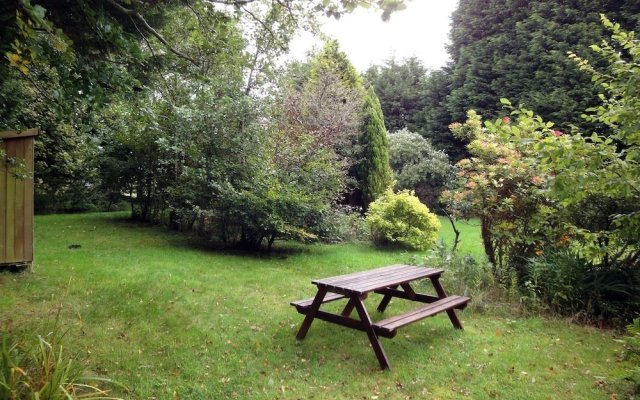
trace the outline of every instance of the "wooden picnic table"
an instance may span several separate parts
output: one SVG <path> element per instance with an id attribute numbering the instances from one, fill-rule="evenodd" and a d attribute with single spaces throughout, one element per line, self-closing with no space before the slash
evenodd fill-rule
<path id="1" fill-rule="evenodd" d="M 379 337 L 394 338 L 398 329 L 409 324 L 445 311 L 456 329 L 464 329 L 455 313 L 455 309 L 464 309 L 471 298 L 456 295 L 448 296 L 438 280 L 444 270 L 407 265 L 392 265 L 386 267 L 311 281 L 317 288 L 316 296 L 312 298 L 291 302 L 298 312 L 306 316 L 297 334 L 298 341 L 304 339 L 314 319 L 318 319 L 366 332 L 372 347 L 382 369 L 391 369 L 390 363 L 380 342 Z M 383 296 L 377 308 L 378 312 L 384 312 L 393 297 L 427 304 L 413 310 L 375 322 L 372 321 L 363 301 L 372 292 Z M 411 285 L 414 281 L 429 278 L 435 290 L 436 296 L 415 292 Z M 340 314 L 319 310 L 323 303 L 344 299 L 348 301 Z M 359 319 L 349 317 L 355 308 Z"/>

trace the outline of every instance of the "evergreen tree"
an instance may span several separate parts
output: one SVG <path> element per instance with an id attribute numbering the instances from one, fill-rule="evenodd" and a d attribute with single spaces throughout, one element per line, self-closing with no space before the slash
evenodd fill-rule
<path id="1" fill-rule="evenodd" d="M 448 97 L 451 91 L 451 70 L 448 66 L 442 69 L 434 71 L 426 78 L 423 94 L 423 99 L 425 106 L 421 114 L 421 118 L 422 123 L 417 131 L 424 137 L 430 141 L 436 148 L 445 152 L 453 161 L 457 161 L 467 156 L 467 152 L 464 143 L 458 139 L 454 137 L 448 129 L 448 125 L 454 120 L 450 112 L 445 106 Z"/>
<path id="2" fill-rule="evenodd" d="M 560 129 L 567 129 L 571 124 L 590 129 L 580 115 L 585 109 L 597 103 L 597 93 L 589 79 L 577 70 L 567 56 L 567 51 L 586 53 L 589 45 L 598 41 L 603 32 L 599 19 L 599 13 L 605 13 L 624 26 L 632 28 L 638 24 L 640 8 L 637 1 L 625 0 L 577 0 L 569 2 L 560 2 L 548 0 L 468 0 L 461 2 L 452 17 L 451 43 L 449 50 L 452 60 L 451 91 L 446 101 L 447 110 L 455 121 L 463 121 L 467 109 L 473 109 L 486 118 L 494 118 L 502 115 L 499 98 L 507 98 L 537 111 L 543 118 L 558 121 Z"/>
<path id="3" fill-rule="evenodd" d="M 369 87 L 365 96 L 363 107 L 363 117 L 362 132 L 360 140 L 362 148 L 362 160 L 359 165 L 358 171 L 359 181 L 362 193 L 363 204 L 367 206 L 378 197 L 383 194 L 385 190 L 391 186 L 393 180 L 393 176 L 389 161 L 389 138 L 384 123 L 384 118 L 379 100 L 375 93 L 373 87 Z"/>
<path id="4" fill-rule="evenodd" d="M 392 58 L 388 59 L 383 66 L 371 66 L 365 73 L 366 80 L 372 84 L 380 100 L 385 120 L 385 125 L 389 131 L 396 131 L 405 128 L 411 131 L 419 131 L 422 124 L 421 112 L 425 105 L 424 94 L 424 87 L 427 70 L 419 59 L 412 57 L 399 62 Z"/>
<path id="5" fill-rule="evenodd" d="M 339 49 L 339 45 L 337 40 L 328 40 L 325 44 L 321 52 L 316 55 L 311 62 L 309 74 L 309 80 L 312 82 L 319 80 L 323 75 L 330 74 L 336 75 L 345 87 L 351 89 L 362 90 L 362 78 L 350 61 L 345 53 Z"/>

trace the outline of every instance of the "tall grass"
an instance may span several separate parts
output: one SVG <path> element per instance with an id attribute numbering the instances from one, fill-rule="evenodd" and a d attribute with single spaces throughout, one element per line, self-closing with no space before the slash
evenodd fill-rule
<path id="1" fill-rule="evenodd" d="M 114 383 L 110 380 L 98 377 L 84 377 L 80 366 L 73 358 L 68 355 L 60 341 L 60 334 L 54 331 L 49 333 L 46 338 L 38 334 L 35 341 L 28 338 L 22 338 L 11 341 L 8 336 L 3 335 L 0 351 L 0 399 L 7 400 L 27 399 L 40 400 L 105 399 L 120 399 L 109 395 L 109 391 L 99 388 L 96 383 L 103 382 Z"/>

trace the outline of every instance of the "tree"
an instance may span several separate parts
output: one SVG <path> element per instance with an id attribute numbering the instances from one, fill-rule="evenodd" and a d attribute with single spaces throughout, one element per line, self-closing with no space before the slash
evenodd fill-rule
<path id="1" fill-rule="evenodd" d="M 422 111 L 422 123 L 418 131 L 422 136 L 430 140 L 436 148 L 445 152 L 452 160 L 457 161 L 468 156 L 465 145 L 462 141 L 454 137 L 448 127 L 450 123 L 454 120 L 450 112 L 446 107 L 446 102 L 451 90 L 452 84 L 450 67 L 445 67 L 440 70 L 432 71 L 426 78 L 424 86 L 424 107 Z"/>
<path id="2" fill-rule="evenodd" d="M 176 105 L 183 94 L 176 83 L 177 77 L 192 82 L 191 89 L 207 79 L 224 79 L 215 70 L 218 61 L 229 56 L 229 48 L 245 60 L 237 71 L 245 81 L 243 90 L 247 95 L 267 80 L 277 56 L 285 51 L 296 27 L 310 25 L 315 15 L 322 12 L 338 17 L 358 6 L 374 5 L 386 15 L 403 7 L 402 1 L 343 0 L 328 2 L 252 0 L 246 1 L 220 0 L 183 3 L 160 1 L 150 4 L 138 1 L 103 0 L 73 0 L 65 3 L 49 0 L 24 0 L 0 5 L 0 51 L 5 61 L 0 64 L 0 74 L 4 79 L 0 88 L 0 125 L 13 129 L 37 126 L 41 128 L 36 154 L 36 195 L 38 208 L 53 210 L 84 208 L 98 201 L 93 195 L 100 186 L 97 161 L 100 150 L 99 143 L 102 139 L 95 128 L 105 107 L 140 94 L 161 93 L 167 102 Z M 242 32 L 248 46 L 237 47 L 238 31 Z M 235 83 L 237 77 L 226 77 Z"/>
<path id="3" fill-rule="evenodd" d="M 389 135 L 390 146 L 389 151 L 390 164 L 396 181 L 395 188 L 414 190 L 419 199 L 432 209 L 437 209 L 440 193 L 454 181 L 455 173 L 454 169 L 445 153 L 434 148 L 429 141 L 423 138 L 420 134 L 403 129 Z"/>
<path id="4" fill-rule="evenodd" d="M 508 98 L 538 112 L 546 120 L 558 121 L 558 128 L 566 132 L 573 124 L 587 130 L 600 128 L 597 122 L 583 120 L 575 110 L 582 111 L 597 104 L 597 93 L 586 76 L 575 69 L 565 55 L 568 50 L 584 53 L 590 44 L 598 41 L 603 32 L 598 16 L 602 11 L 626 27 L 635 28 L 640 20 L 640 6 L 637 1 L 623 0 L 556 2 L 548 0 L 471 0 L 461 2 L 452 16 L 451 43 L 448 49 L 452 61 L 444 70 L 444 75 L 432 74 L 427 86 L 425 113 L 426 129 L 422 133 L 456 160 L 465 156 L 464 148 L 450 136 L 446 128 L 450 122 L 464 120 L 466 111 L 472 109 L 490 120 L 504 116 L 499 99 Z M 595 59 L 596 65 L 602 65 L 602 60 Z"/>
<path id="5" fill-rule="evenodd" d="M 345 53 L 339 49 L 339 43 L 335 39 L 326 41 L 322 50 L 316 55 L 311 60 L 308 80 L 313 84 L 316 81 L 322 79 L 322 75 L 331 74 L 336 75 L 338 79 L 344 87 L 357 90 L 362 90 L 362 78 L 350 61 Z"/>
<path id="6" fill-rule="evenodd" d="M 379 98 L 385 119 L 385 125 L 389 131 L 397 131 L 405 128 L 415 132 L 421 130 L 422 120 L 421 113 L 425 105 L 424 98 L 424 81 L 427 75 L 427 70 L 418 58 L 412 57 L 398 62 L 393 58 L 388 59 L 383 66 L 372 66 L 365 72 L 365 79 L 370 82 Z"/>
<path id="7" fill-rule="evenodd" d="M 554 243 L 564 232 L 558 226 L 554 203 L 549 200 L 545 190 L 548 172 L 533 161 L 536 152 L 530 142 L 541 132 L 549 129 L 540 118 L 533 119 L 527 114 L 513 121 L 507 117 L 483 124 L 480 116 L 475 111 L 469 110 L 466 123 L 453 123 L 450 128 L 455 136 L 469 143 L 467 147 L 471 157 L 459 161 L 456 165 L 460 179 L 456 189 L 443 192 L 443 199 L 453 216 L 461 218 L 480 217 L 482 239 L 486 255 L 493 266 L 494 276 L 499 277 L 514 269 L 522 284 L 527 274 L 526 267 L 527 259 L 536 255 L 546 243 Z"/>
<path id="8" fill-rule="evenodd" d="M 363 118 L 361 132 L 360 143 L 362 147 L 362 159 L 358 166 L 358 175 L 361 186 L 363 202 L 366 207 L 392 185 L 393 179 L 393 175 L 389 163 L 389 141 L 387 132 L 384 125 L 384 119 L 379 101 L 372 86 L 367 91 L 363 106 Z"/>
<path id="9" fill-rule="evenodd" d="M 640 188 L 638 184 L 640 180 L 640 71 L 637 66 L 640 61 L 640 45 L 633 32 L 627 32 L 602 15 L 602 23 L 611 33 L 611 41 L 604 41 L 599 45 L 594 45 L 590 48 L 608 62 L 608 68 L 600 69 L 572 52 L 569 57 L 576 62 L 581 70 L 587 72 L 602 92 L 600 96 L 602 104 L 589 110 L 587 118 L 608 128 L 610 134 L 575 132 L 571 135 L 551 135 L 538 142 L 539 159 L 543 167 L 551 168 L 555 173 L 550 183 L 554 195 L 564 206 L 583 208 L 595 199 L 604 200 L 609 206 L 600 210 L 599 220 L 605 219 L 600 225 L 589 224 L 590 220 L 573 220 L 579 240 L 578 254 L 606 268 L 637 269 L 640 264 Z"/>

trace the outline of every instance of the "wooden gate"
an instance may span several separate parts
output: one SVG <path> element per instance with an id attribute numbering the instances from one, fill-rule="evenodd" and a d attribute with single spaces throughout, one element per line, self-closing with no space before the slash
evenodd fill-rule
<path id="1" fill-rule="evenodd" d="M 0 147 L 5 153 L 0 163 L 0 266 L 29 266 L 33 260 L 33 219 L 34 207 L 33 170 L 34 138 L 38 133 L 38 129 L 31 129 L 22 132 L 10 131 L 0 132 Z"/>

